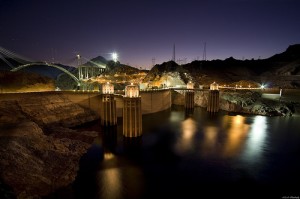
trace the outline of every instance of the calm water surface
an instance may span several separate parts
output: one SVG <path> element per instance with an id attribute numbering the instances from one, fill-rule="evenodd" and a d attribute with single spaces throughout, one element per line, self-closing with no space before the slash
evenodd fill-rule
<path id="1" fill-rule="evenodd" d="M 88 152 L 80 159 L 80 169 L 74 183 L 69 187 L 63 189 L 49 196 L 53 198 L 93 198 L 97 199 L 142 198 L 220 198 L 281 198 L 285 196 L 300 196 L 300 116 L 286 117 L 273 117 L 241 115 L 229 115 L 225 112 L 221 112 L 216 115 L 209 115 L 204 108 L 197 108 L 192 112 L 187 112 L 181 107 L 174 107 L 170 110 L 154 114 L 143 116 L 143 137 L 136 139 L 123 139 L 121 123 L 115 129 L 102 129 L 98 123 L 88 128 L 99 131 L 99 136 Z"/>

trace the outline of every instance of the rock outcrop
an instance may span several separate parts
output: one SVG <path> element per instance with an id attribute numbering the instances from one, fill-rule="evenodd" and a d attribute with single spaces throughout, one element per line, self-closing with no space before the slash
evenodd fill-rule
<path id="1" fill-rule="evenodd" d="M 258 115 L 275 116 L 291 116 L 294 112 L 294 108 L 292 104 L 285 102 L 261 98 L 261 93 L 248 90 L 240 90 L 238 91 L 225 91 L 221 92 L 220 97 L 220 109 L 231 112 L 236 112 L 252 114 Z"/>
<path id="2" fill-rule="evenodd" d="M 230 90 L 226 91 L 220 91 L 220 109 L 225 111 L 232 112 L 252 114 L 258 115 L 275 116 L 291 116 L 295 112 L 294 105 L 291 103 L 275 100 L 263 99 L 260 93 L 248 90 L 238 90 L 236 91 Z M 195 91 L 195 105 L 202 107 L 207 107 L 208 99 L 208 91 Z M 176 90 L 172 92 L 172 104 L 179 105 L 184 105 L 184 91 Z"/>
<path id="3" fill-rule="evenodd" d="M 77 172 L 80 158 L 88 149 L 98 133 L 91 131 L 81 132 L 67 128 L 70 127 L 80 125 L 99 118 L 90 111 L 70 102 L 68 99 L 59 94 L 54 94 L 50 95 L 44 94 L 37 94 L 18 100 L 14 100 L 0 101 L 0 198 L 38 198 L 41 196 L 46 195 L 61 187 L 66 186 L 75 180 Z"/>

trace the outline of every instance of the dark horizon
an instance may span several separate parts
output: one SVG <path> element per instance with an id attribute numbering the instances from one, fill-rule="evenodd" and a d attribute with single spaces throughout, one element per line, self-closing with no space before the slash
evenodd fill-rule
<path id="1" fill-rule="evenodd" d="M 162 1 L 141 2 L 134 0 L 125 2 L 118 0 L 111 2 L 92 1 L 86 2 L 80 0 L 72 1 L 72 3 L 57 1 L 42 2 L 35 0 L 20 2 L 16 0 L 1 0 L 0 15 L 1 19 L 0 26 L 0 46 L 34 60 L 59 62 L 68 65 L 76 65 L 74 58 L 79 53 L 86 59 L 91 59 L 100 55 L 110 60 L 110 53 L 118 52 L 120 62 L 139 68 L 150 68 L 152 64 L 152 58 L 156 58 L 154 63 L 159 64 L 171 60 L 173 51 L 173 44 L 176 44 L 176 60 L 186 58 L 187 62 L 203 59 L 204 43 L 206 43 L 206 60 L 212 60 L 219 59 L 223 60 L 230 57 L 237 59 L 264 59 L 285 51 L 291 45 L 300 43 L 299 8 L 300 2 L 295 0 L 284 1 L 280 0 L 273 1 L 269 0 L 257 1 L 244 0 L 184 1 L 179 0 L 173 1 L 168 0 Z"/>

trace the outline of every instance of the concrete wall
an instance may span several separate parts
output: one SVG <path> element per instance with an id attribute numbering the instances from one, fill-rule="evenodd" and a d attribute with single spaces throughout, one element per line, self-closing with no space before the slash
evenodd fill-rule
<path id="1" fill-rule="evenodd" d="M 69 91 L 71 92 L 66 91 L 60 92 L 58 93 L 61 93 L 67 98 L 74 103 L 75 103 L 83 107 L 90 109 L 95 112 L 99 117 L 100 115 L 100 107 L 101 97 L 100 93 L 96 92 L 77 92 Z"/>
<path id="2" fill-rule="evenodd" d="M 171 98 L 171 94 L 170 90 L 165 90 L 161 91 L 155 91 L 145 92 L 141 92 L 142 104 L 142 113 L 145 114 L 153 113 L 165 110 L 171 107 L 172 102 Z"/>
<path id="3" fill-rule="evenodd" d="M 100 117 L 101 103 L 101 94 L 98 92 L 81 92 L 65 91 L 60 92 L 45 92 L 37 93 L 39 92 L 33 93 L 10 93 L 0 94 L 0 100 L 14 100 L 19 99 L 25 97 L 39 95 L 51 95 L 55 94 L 62 95 L 74 103 L 86 108 L 90 109 L 95 112 Z M 162 90 L 160 91 L 154 91 L 140 92 L 142 100 L 142 114 L 146 114 L 153 113 L 165 110 L 170 108 L 172 103 L 171 96 L 171 90 Z M 122 117 L 123 105 L 123 99 L 122 95 L 115 95 L 117 114 L 118 117 Z"/>
<path id="4" fill-rule="evenodd" d="M 194 100 L 195 102 L 195 106 L 206 107 L 207 107 L 208 97 L 208 90 L 195 90 Z M 185 92 L 187 91 L 181 90 L 172 90 L 172 104 L 177 105 L 184 105 L 185 101 Z"/>
<path id="5" fill-rule="evenodd" d="M 142 100 L 142 114 L 146 114 L 153 113 L 165 110 L 171 107 L 172 102 L 171 99 L 171 92 L 168 90 L 164 90 L 160 91 L 154 91 L 140 92 L 140 93 Z M 86 92 L 63 92 L 65 96 L 73 102 L 78 104 L 82 106 L 93 110 L 99 115 L 100 115 L 100 109 L 101 109 L 100 105 L 101 97 L 100 93 Z M 121 117 L 122 116 L 123 106 L 123 99 L 122 95 L 115 95 L 116 105 L 117 117 Z"/>

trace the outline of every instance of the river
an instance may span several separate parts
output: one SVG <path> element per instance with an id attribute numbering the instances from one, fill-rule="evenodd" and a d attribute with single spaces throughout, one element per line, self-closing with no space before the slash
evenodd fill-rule
<path id="1" fill-rule="evenodd" d="M 80 198 L 111 199 L 128 198 L 133 199 L 164 198 L 168 199 L 179 198 L 185 199 L 196 198 L 277 198 L 300 196 L 299 182 L 300 176 L 300 115 L 289 117 L 273 117 L 230 114 L 222 111 L 214 115 L 207 113 L 205 109 L 197 107 L 192 111 L 186 112 L 182 106 L 174 106 L 169 110 L 143 116 L 143 136 L 135 139 L 125 139 L 122 135 L 121 119 L 116 128 L 104 129 L 99 126 L 100 122 L 84 127 L 85 130 L 95 130 L 99 132 L 99 136 L 89 150 L 80 160 L 80 167 L 75 182 L 68 187 L 63 188 L 44 198 Z"/>

